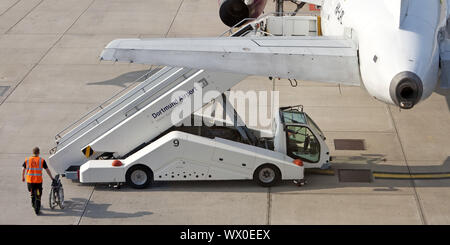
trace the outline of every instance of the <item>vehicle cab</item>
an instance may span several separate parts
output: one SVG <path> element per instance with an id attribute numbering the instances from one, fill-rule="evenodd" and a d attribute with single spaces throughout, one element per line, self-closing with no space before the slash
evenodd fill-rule
<path id="1" fill-rule="evenodd" d="M 312 119 L 303 110 L 303 106 L 299 105 L 297 106 L 281 107 L 278 114 L 274 117 L 274 121 L 272 125 L 272 130 L 274 133 L 274 150 L 285 154 L 293 159 L 299 159 L 303 161 L 305 168 L 319 168 L 326 169 L 330 167 L 331 158 L 329 153 L 329 149 L 325 142 L 325 137 L 322 131 Z"/>

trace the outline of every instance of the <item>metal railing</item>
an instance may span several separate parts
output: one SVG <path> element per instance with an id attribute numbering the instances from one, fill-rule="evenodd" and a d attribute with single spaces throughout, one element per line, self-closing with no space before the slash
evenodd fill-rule
<path id="1" fill-rule="evenodd" d="M 234 33 L 245 27 L 245 25 L 234 32 L 233 33 L 233 29 L 239 26 L 244 23 L 248 22 L 249 21 L 253 22 L 257 22 L 261 21 L 266 18 L 270 16 L 292 16 L 292 14 L 297 14 L 297 12 L 271 12 L 260 16 L 256 18 L 246 18 L 240 21 L 236 24 L 231 27 L 220 35 L 219 36 L 219 37 L 223 37 L 225 34 L 229 33 L 230 36 Z M 271 34 L 266 32 L 260 31 L 267 34 Z M 250 24 L 252 23 L 247 23 Z"/>
<path id="2" fill-rule="evenodd" d="M 55 139 L 56 140 L 61 139 L 64 134 L 71 129 L 72 129 L 91 115 L 98 111 L 103 109 L 113 101 L 113 99 L 117 99 L 119 96 L 124 95 L 126 91 L 130 90 L 138 85 L 140 83 L 137 83 L 139 80 L 144 79 L 144 81 L 149 78 L 149 74 L 150 74 L 156 70 L 157 68 L 152 66 L 147 72 L 131 82 L 132 84 L 121 90 L 105 101 L 101 103 L 101 104 L 85 114 L 79 119 L 68 126 L 56 134 Z"/>

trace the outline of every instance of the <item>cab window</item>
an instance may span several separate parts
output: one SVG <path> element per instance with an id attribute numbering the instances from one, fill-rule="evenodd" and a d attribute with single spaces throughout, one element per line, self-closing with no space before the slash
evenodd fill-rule
<path id="1" fill-rule="evenodd" d="M 320 143 L 314 135 L 309 128 L 302 126 L 287 126 L 286 128 L 287 150 L 287 154 L 294 159 L 300 159 L 310 163 L 317 163 L 320 158 Z"/>
<path id="2" fill-rule="evenodd" d="M 284 123 L 286 124 L 293 123 L 306 124 L 306 120 L 304 114 L 300 112 L 296 111 L 283 111 L 282 114 Z"/>
<path id="3" fill-rule="evenodd" d="M 320 128 L 317 125 L 307 114 L 305 114 L 307 118 L 308 125 L 315 130 L 323 137 L 324 135 Z"/>

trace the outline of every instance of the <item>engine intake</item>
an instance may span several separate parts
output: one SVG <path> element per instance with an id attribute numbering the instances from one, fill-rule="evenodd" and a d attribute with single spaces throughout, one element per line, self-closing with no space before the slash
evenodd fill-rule
<path id="1" fill-rule="evenodd" d="M 392 79 L 390 86 L 390 95 L 392 99 L 396 105 L 403 109 L 410 109 L 414 107 L 420 100 L 422 96 L 423 90 L 423 85 L 421 79 L 413 72 L 406 71 L 398 74 Z"/>
<path id="2" fill-rule="evenodd" d="M 267 2 L 267 0 L 246 0 L 248 1 L 240 0 L 219 0 L 220 7 L 219 12 L 220 17 L 223 23 L 230 27 L 234 26 L 243 20 L 247 18 L 256 18 L 262 13 Z M 246 22 L 243 22 L 238 25 L 239 26 L 243 25 Z"/>

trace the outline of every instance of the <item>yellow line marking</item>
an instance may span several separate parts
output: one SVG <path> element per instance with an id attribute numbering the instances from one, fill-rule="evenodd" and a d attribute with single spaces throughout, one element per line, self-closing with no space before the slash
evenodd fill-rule
<path id="1" fill-rule="evenodd" d="M 411 174 L 407 173 L 403 174 L 395 173 L 376 173 L 377 172 L 373 173 L 374 178 L 394 179 L 435 179 L 446 178 L 450 178 L 450 173 L 437 173 L 417 174 Z"/>
<path id="2" fill-rule="evenodd" d="M 378 172 L 373 172 L 372 174 L 374 178 L 381 179 L 441 179 L 450 178 L 450 173 L 428 173 L 418 174 L 400 173 Z M 326 170 L 318 169 L 305 169 L 305 173 L 313 174 L 330 175 L 335 175 L 336 170 L 330 169 Z"/>

